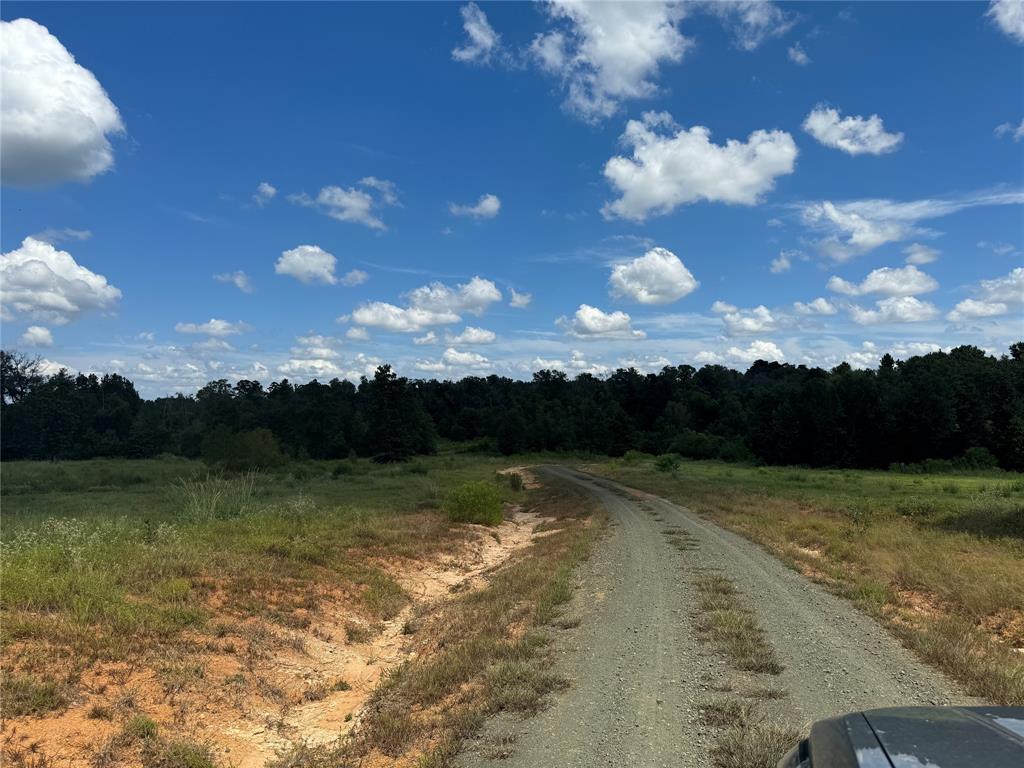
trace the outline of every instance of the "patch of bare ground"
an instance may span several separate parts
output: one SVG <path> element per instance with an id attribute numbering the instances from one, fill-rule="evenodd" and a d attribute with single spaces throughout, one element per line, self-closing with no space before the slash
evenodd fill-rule
<path id="1" fill-rule="evenodd" d="M 258 615 L 239 615 L 223 585 L 211 584 L 203 603 L 212 616 L 210 633 L 190 633 L 173 645 L 141 650 L 128 661 L 96 661 L 79 669 L 74 659 L 64 658 L 57 663 L 76 668 L 75 694 L 53 711 L 5 719 L 0 730 L 5 765 L 42 767 L 59 765 L 68 768 L 145 764 L 145 744 L 122 735 L 127 723 L 140 715 L 152 721 L 160 734 L 195 746 L 216 763 L 241 768 L 259 768 L 300 743 L 313 750 L 338 741 L 364 720 L 364 708 L 381 681 L 424 653 L 439 652 L 417 638 L 417 629 L 456 599 L 464 599 L 489 586 L 494 573 L 535 542 L 557 531 L 537 531 L 540 525 L 551 520 L 538 512 L 509 508 L 504 522 L 494 527 L 466 525 L 465 535 L 441 551 L 428 556 L 379 558 L 376 563 L 408 596 L 403 608 L 383 613 L 368 610 L 361 591 L 310 582 L 283 585 Z M 9 649 L 9 655 L 28 667 L 47 657 L 45 649 Z M 179 742 L 160 741 L 167 749 Z"/>

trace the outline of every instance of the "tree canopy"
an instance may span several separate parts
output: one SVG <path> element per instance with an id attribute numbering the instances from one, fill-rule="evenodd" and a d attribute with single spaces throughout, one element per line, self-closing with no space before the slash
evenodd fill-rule
<path id="1" fill-rule="evenodd" d="M 226 445 L 227 436 L 259 432 L 261 445 L 271 436 L 287 456 L 322 459 L 359 455 L 397 462 L 435 450 L 437 438 L 475 442 L 502 452 L 582 450 L 616 456 L 631 450 L 779 464 L 871 468 L 926 460 L 991 455 L 1003 468 L 1024 470 L 1024 343 L 998 358 L 970 345 L 896 361 L 886 354 L 874 370 L 856 370 L 845 364 L 830 370 L 758 360 L 744 373 L 721 366 L 667 366 L 655 374 L 622 368 L 606 378 L 542 369 L 527 382 L 497 376 L 469 377 L 456 381 L 408 380 L 384 365 L 357 385 L 341 380 L 305 384 L 213 381 L 194 394 L 142 400 L 131 381 L 117 374 L 42 375 L 36 363 L 15 353 L 2 353 L 2 458 L 86 458 L 102 456 L 147 457 L 166 452 L 193 457 Z"/>

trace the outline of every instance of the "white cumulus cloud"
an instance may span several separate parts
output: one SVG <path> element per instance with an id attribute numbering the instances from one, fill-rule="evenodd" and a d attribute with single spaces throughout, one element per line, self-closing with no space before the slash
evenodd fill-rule
<path id="1" fill-rule="evenodd" d="M 336 265 L 336 257 L 315 245 L 300 245 L 292 249 L 284 251 L 275 264 L 275 273 L 293 277 L 306 284 L 317 282 L 334 285 L 337 281 L 334 272 Z"/>
<path id="2" fill-rule="evenodd" d="M 946 318 L 952 322 L 959 323 L 976 318 L 993 317 L 1008 314 L 1011 309 L 1019 313 L 1024 303 L 1024 267 L 1019 267 L 1002 277 L 981 281 L 974 291 L 976 298 L 970 298 L 959 302 Z"/>
<path id="3" fill-rule="evenodd" d="M 351 319 L 362 326 L 374 327 L 393 332 L 418 332 L 430 326 L 449 324 L 459 322 L 462 317 L 449 310 L 436 311 L 415 307 L 400 307 L 386 302 L 374 301 L 359 306 L 352 312 Z"/>
<path id="4" fill-rule="evenodd" d="M 850 315 L 854 322 L 860 325 L 897 324 L 920 322 L 931 320 L 937 317 L 939 313 L 934 305 L 911 296 L 895 296 L 877 301 L 875 309 L 865 309 L 855 305 L 850 307 Z"/>
<path id="5" fill-rule="evenodd" d="M 490 361 L 485 357 L 477 353 L 460 351 L 450 347 L 445 350 L 442 356 L 442 360 L 447 366 L 469 368 L 482 368 L 490 366 Z"/>
<path id="6" fill-rule="evenodd" d="M 1006 314 L 1009 310 L 1008 304 L 1001 302 L 984 301 L 973 299 L 966 299 L 958 303 L 953 310 L 947 314 L 947 319 L 952 322 L 959 323 L 971 319 L 998 316 Z"/>
<path id="7" fill-rule="evenodd" d="M 19 315 L 63 325 L 86 311 L 108 309 L 121 298 L 121 291 L 108 283 L 106 278 L 78 264 L 70 253 L 56 249 L 52 244 L 29 237 L 24 239 L 20 247 L 0 256 L 0 301 L 5 319 L 12 319 Z"/>
<path id="8" fill-rule="evenodd" d="M 1019 44 L 1024 44 L 1024 0 L 992 0 L 986 14 L 1001 30 L 1005 34 Z"/>
<path id="9" fill-rule="evenodd" d="M 798 152 L 792 137 L 787 132 L 758 130 L 751 133 L 746 142 L 731 139 L 721 145 L 712 143 L 710 130 L 702 125 L 686 129 L 676 125 L 669 114 L 648 112 L 639 120 L 629 120 L 622 141 L 633 150 L 631 157 L 617 156 L 609 159 L 604 168 L 604 176 L 622 196 L 602 207 L 605 218 L 624 218 L 641 222 L 651 215 L 669 213 L 678 206 L 699 201 L 752 205 L 773 188 L 777 177 L 792 173 Z"/>
<path id="10" fill-rule="evenodd" d="M 392 182 L 371 176 L 360 180 L 358 184 L 362 189 L 356 187 L 326 186 L 321 189 L 315 199 L 303 193 L 289 195 L 288 199 L 293 203 L 316 209 L 330 217 L 340 221 L 361 224 L 370 228 L 382 231 L 388 229 L 378 214 L 381 206 L 395 206 L 399 205 L 395 187 Z"/>
<path id="11" fill-rule="evenodd" d="M 493 282 L 475 275 L 469 282 L 452 287 L 438 281 L 415 289 L 404 295 L 410 306 L 404 307 L 380 301 L 369 302 L 358 307 L 352 314 L 351 319 L 356 323 L 363 326 L 376 327 L 395 332 L 420 332 L 432 326 L 453 324 L 460 321 L 463 311 L 479 316 L 493 303 L 501 301 L 502 295 Z"/>
<path id="12" fill-rule="evenodd" d="M 872 115 L 868 118 L 857 116 L 841 117 L 839 110 L 820 104 L 810 112 L 803 124 L 803 129 L 823 145 L 843 151 L 851 155 L 869 154 L 878 155 L 894 151 L 898 149 L 903 140 L 903 133 L 886 133 L 882 119 L 877 115 Z"/>
<path id="13" fill-rule="evenodd" d="M 785 353 L 772 341 L 754 340 L 745 348 L 733 346 L 726 350 L 727 357 L 738 363 L 751 364 L 758 360 L 773 361 L 785 361 Z"/>
<path id="14" fill-rule="evenodd" d="M 0 90 L 4 94 L 0 111 L 0 164 L 4 184 L 37 185 L 71 180 L 85 181 L 112 168 L 115 154 L 107 136 L 124 133 L 124 125 L 117 109 L 93 73 L 81 66 L 56 37 L 31 18 L 0 22 Z"/>
<path id="15" fill-rule="evenodd" d="M 799 302 L 794 302 L 794 311 L 802 315 L 833 315 L 837 313 L 837 308 L 824 297 L 819 297 L 807 303 Z"/>
<path id="16" fill-rule="evenodd" d="M 21 343 L 31 346 L 52 346 L 53 342 L 53 337 L 51 332 L 48 328 L 35 325 L 27 327 L 21 338 Z"/>
<path id="17" fill-rule="evenodd" d="M 623 101 L 654 96 L 659 91 L 655 82 L 662 64 L 679 62 L 693 43 L 677 29 L 687 10 L 683 4 L 664 2 L 580 2 L 576 0 L 557 0 L 546 5 L 549 17 L 558 27 L 553 30 L 536 36 L 530 48 L 531 57 L 542 70 L 557 77 L 565 92 L 564 108 L 571 114 L 591 122 L 609 117 L 618 111 Z"/>
<path id="18" fill-rule="evenodd" d="M 777 329 L 778 321 L 767 307 L 760 305 L 752 309 L 738 309 L 725 313 L 722 318 L 727 335 L 757 334 Z"/>
<path id="19" fill-rule="evenodd" d="M 901 268 L 886 267 L 874 270 L 859 284 L 852 283 L 836 276 L 832 276 L 827 283 L 827 288 L 834 292 L 850 296 L 859 296 L 874 293 L 878 293 L 890 296 L 910 296 L 933 291 L 940 286 L 933 277 L 919 270 L 916 266 L 909 265 Z"/>
<path id="20" fill-rule="evenodd" d="M 691 293 L 698 287 L 699 283 L 676 255 L 665 248 L 655 247 L 642 256 L 623 264 L 618 264 L 613 267 L 610 279 L 611 293 L 614 297 L 625 297 L 642 304 L 664 304 L 673 302 Z"/>
<path id="21" fill-rule="evenodd" d="M 496 334 L 492 331 L 485 329 L 471 326 L 467 326 L 458 334 L 454 335 L 450 334 L 445 338 L 449 344 L 466 345 L 488 344 L 493 343 L 496 339 Z"/>
<path id="22" fill-rule="evenodd" d="M 449 209 L 452 214 L 458 216 L 468 216 L 474 218 L 493 218 L 497 216 L 500 210 L 501 204 L 500 200 L 496 195 L 490 194 L 485 194 L 480 197 L 477 203 L 470 205 L 462 205 L 451 203 Z"/>
<path id="23" fill-rule="evenodd" d="M 502 294 L 493 281 L 475 275 L 469 282 L 452 287 L 440 282 L 435 282 L 410 291 L 406 296 L 412 307 L 441 312 L 451 312 L 455 313 L 466 312 L 479 316 L 485 311 L 490 304 L 501 301 Z"/>
<path id="24" fill-rule="evenodd" d="M 618 311 L 607 313 L 595 307 L 585 304 L 581 304 L 571 319 L 565 317 L 559 318 L 557 324 L 566 330 L 568 335 L 584 340 L 611 339 L 639 339 L 644 338 L 646 334 L 642 331 L 633 329 L 630 316 L 626 312 Z"/>

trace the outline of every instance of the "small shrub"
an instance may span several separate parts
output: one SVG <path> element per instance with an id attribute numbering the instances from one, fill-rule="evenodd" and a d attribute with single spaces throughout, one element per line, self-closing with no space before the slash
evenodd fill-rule
<path id="1" fill-rule="evenodd" d="M 113 719 L 113 711 L 111 707 L 99 704 L 94 704 L 89 708 L 87 715 L 89 719 L 96 719 L 109 720 Z"/>
<path id="2" fill-rule="evenodd" d="M 475 523 L 487 525 L 496 525 L 501 523 L 503 518 L 500 494 L 495 486 L 490 483 L 482 481 L 466 482 L 448 493 L 444 506 L 448 518 L 454 522 Z"/>
<path id="3" fill-rule="evenodd" d="M 331 471 L 332 476 L 336 478 L 353 474 L 354 468 L 350 462 L 343 461 L 336 464 Z"/>
<path id="4" fill-rule="evenodd" d="M 127 721 L 123 728 L 122 733 L 125 738 L 130 741 L 145 741 L 155 739 L 158 732 L 157 724 L 150 717 L 141 714 L 137 714 Z"/>
<path id="5" fill-rule="evenodd" d="M 679 456 L 675 454 L 663 454 L 655 459 L 655 467 L 658 471 L 665 472 L 674 472 L 678 470 L 681 462 Z"/>

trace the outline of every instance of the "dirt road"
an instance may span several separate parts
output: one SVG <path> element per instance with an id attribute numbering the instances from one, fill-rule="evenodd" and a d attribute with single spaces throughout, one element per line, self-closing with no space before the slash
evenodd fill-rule
<path id="1" fill-rule="evenodd" d="M 694 576 L 705 569 L 718 569 L 732 581 L 755 613 L 785 670 L 766 681 L 789 695 L 767 703 L 772 717 L 800 727 L 809 721 L 853 709 L 893 705 L 971 703 L 949 681 L 917 661 L 871 619 L 788 568 L 754 544 L 662 499 L 628 492 L 622 486 L 561 467 L 545 467 L 543 472 L 575 482 L 597 495 L 608 509 L 612 532 L 581 571 L 581 586 L 573 609 L 582 623 L 558 639 L 556 669 L 572 683 L 547 710 L 530 720 L 497 719 L 488 725 L 482 737 L 468 747 L 459 764 L 469 767 L 495 765 L 495 759 L 512 766 L 706 766 L 714 732 L 700 724 L 698 706 L 731 675 L 725 661 L 698 640 L 694 628 L 697 606 Z M 682 552 L 672 546 L 662 532 L 669 526 L 681 528 L 693 538 L 695 547 Z"/>

